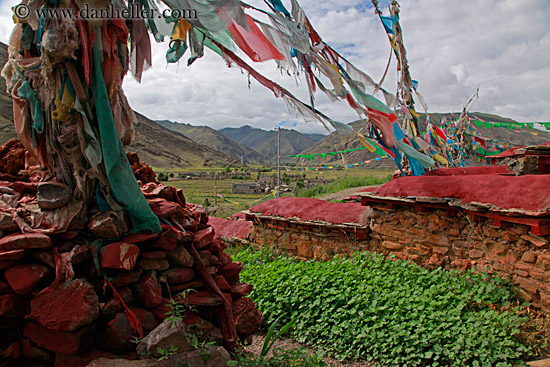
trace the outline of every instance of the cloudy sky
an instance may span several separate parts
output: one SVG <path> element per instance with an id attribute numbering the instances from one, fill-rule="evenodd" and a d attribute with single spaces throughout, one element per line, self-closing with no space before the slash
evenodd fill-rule
<path id="1" fill-rule="evenodd" d="M 550 2 L 546 0 L 401 0 L 401 21 L 412 77 L 420 82 L 419 89 L 428 104 L 429 112 L 458 112 L 479 85 L 479 98 L 470 110 L 497 114 L 525 122 L 550 122 Z M 190 67 L 186 66 L 187 55 L 179 64 L 166 64 L 164 55 L 168 44 L 153 44 L 153 67 L 144 73 L 141 85 L 128 75 L 124 83 L 125 91 L 133 108 L 153 119 L 166 119 L 217 128 L 241 126 L 245 124 L 270 130 L 282 121 L 298 121 L 297 130 L 323 132 L 322 128 L 314 123 L 306 123 L 287 110 L 285 103 L 255 81 L 251 80 L 237 68 L 228 68 L 219 56 L 207 50 L 205 56 Z M 390 53 L 389 43 L 378 18 L 374 13 L 369 1 L 353 0 L 300 0 L 301 4 L 316 29 L 325 41 L 377 81 L 382 76 Z M 254 63 L 244 56 L 245 60 L 260 72 L 288 88 L 303 101 L 308 101 L 307 88 L 304 80 L 295 81 L 281 75 L 273 61 Z M 357 116 L 344 102 L 332 103 L 321 94 L 317 94 L 316 107 L 335 120 L 346 122 L 354 121 Z M 0 0 L 0 41 L 7 42 L 12 27 L 10 7 L 20 2 L 9 0 Z M 384 86 L 388 91 L 396 91 L 396 68 L 394 60 Z M 249 3 L 265 8 L 261 0 L 250 0 Z"/>

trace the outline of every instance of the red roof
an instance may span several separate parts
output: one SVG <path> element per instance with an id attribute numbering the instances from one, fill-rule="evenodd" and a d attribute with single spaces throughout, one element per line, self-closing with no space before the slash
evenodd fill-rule
<path id="1" fill-rule="evenodd" d="M 374 194 L 375 196 L 398 197 L 408 198 L 415 197 L 447 198 L 455 201 L 454 205 L 484 206 L 491 210 L 501 211 L 503 210 L 537 216 L 550 214 L 550 175 L 536 175 L 514 176 L 491 174 L 483 175 L 443 176 L 417 176 L 399 177 L 380 187 Z"/>
<path id="2" fill-rule="evenodd" d="M 512 172 L 508 166 L 500 165 L 492 165 L 490 166 L 462 167 L 456 168 L 441 168 L 435 169 L 431 171 L 426 172 L 425 176 L 445 176 L 468 175 L 491 174 L 508 174 Z"/>
<path id="3" fill-rule="evenodd" d="M 254 214 L 258 213 L 264 216 L 276 216 L 283 217 L 288 219 L 293 218 L 303 221 L 313 221 L 317 220 L 336 224 L 349 223 L 357 223 L 365 226 L 364 212 L 367 209 L 359 203 L 333 203 L 317 199 L 309 198 L 297 198 L 285 197 L 267 201 L 257 205 L 249 210 Z"/>
<path id="4" fill-rule="evenodd" d="M 210 224 L 218 235 L 228 238 L 235 238 L 246 239 L 250 233 L 252 222 L 248 221 L 240 220 L 231 220 L 215 217 L 210 216 L 209 219 L 208 224 Z"/>

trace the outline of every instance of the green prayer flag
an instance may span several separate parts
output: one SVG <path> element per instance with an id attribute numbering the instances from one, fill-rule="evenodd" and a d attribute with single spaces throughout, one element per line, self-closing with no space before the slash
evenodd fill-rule
<path id="1" fill-rule="evenodd" d="M 159 218 L 153 213 L 144 196 L 137 182 L 129 163 L 115 125 L 110 103 L 102 73 L 96 45 L 92 49 L 93 71 L 92 84 L 93 96 L 101 140 L 101 146 L 108 180 L 113 198 L 129 213 L 133 226 L 133 231 L 138 232 L 146 231 L 158 234 L 161 230 Z"/>

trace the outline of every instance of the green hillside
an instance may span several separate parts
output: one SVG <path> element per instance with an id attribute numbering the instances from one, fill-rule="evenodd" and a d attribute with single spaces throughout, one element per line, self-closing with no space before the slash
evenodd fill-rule
<path id="1" fill-rule="evenodd" d="M 267 159 L 254 150 L 238 142 L 226 135 L 218 131 L 206 126 L 194 126 L 189 124 L 172 122 L 167 120 L 162 121 L 155 121 L 160 125 L 173 131 L 179 132 L 197 143 L 207 146 L 219 152 L 223 153 L 240 161 L 242 156 L 243 163 L 263 163 Z"/>
<path id="2" fill-rule="evenodd" d="M 226 128 L 219 130 L 222 133 L 244 145 L 255 150 L 272 161 L 276 161 L 277 157 L 277 131 L 273 130 L 268 131 L 246 125 L 238 128 Z M 286 161 L 290 160 L 289 155 L 298 154 L 305 149 L 316 144 L 323 135 L 317 134 L 310 135 L 301 133 L 295 130 L 281 129 L 281 158 Z"/>

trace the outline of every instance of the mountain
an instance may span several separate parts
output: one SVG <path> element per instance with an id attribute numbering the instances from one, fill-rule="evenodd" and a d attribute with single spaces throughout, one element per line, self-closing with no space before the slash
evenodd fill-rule
<path id="1" fill-rule="evenodd" d="M 136 113 L 138 121 L 135 127 L 136 135 L 134 142 L 128 148 L 129 152 L 136 151 L 140 157 L 141 161 L 157 168 L 165 169 L 206 166 L 212 166 L 223 167 L 227 165 L 236 165 L 240 163 L 231 157 L 195 142 L 179 133 L 163 128 L 143 115 Z M 13 125 L 11 97 L 5 91 L 4 79 L 0 77 L 0 144 L 4 144 L 8 139 L 17 138 Z M 6 44 L 0 43 L 0 69 L 7 61 L 8 57 Z"/>
<path id="2" fill-rule="evenodd" d="M 260 163 L 266 161 L 266 158 L 254 150 L 238 142 L 226 135 L 218 131 L 206 126 L 194 126 L 189 124 L 172 122 L 167 120 L 155 121 L 161 126 L 173 131 L 179 132 L 197 143 L 207 146 L 215 150 L 225 154 L 240 161 L 242 159 L 246 163 Z"/>
<path id="3" fill-rule="evenodd" d="M 219 131 L 242 144 L 253 149 L 273 162 L 277 160 L 277 138 L 278 132 L 274 130 L 269 131 L 260 129 L 246 125 L 238 128 L 224 128 Z M 299 154 L 303 150 L 316 144 L 323 135 L 317 134 L 303 134 L 294 130 L 281 129 L 280 134 L 281 159 L 284 161 L 290 161 L 289 155 Z"/>
<path id="4" fill-rule="evenodd" d="M 204 145 L 199 144 L 185 136 L 177 132 L 165 128 L 159 125 L 155 122 L 136 112 L 138 122 L 135 126 L 136 136 L 133 142 L 127 149 L 127 152 L 136 151 L 142 161 L 154 167 L 168 169 L 172 168 L 203 167 L 211 167 L 209 166 L 222 167 L 229 165 L 234 166 L 241 163 L 236 160 Z"/>
<path id="5" fill-rule="evenodd" d="M 525 130 L 517 132 L 506 128 L 484 128 L 476 127 L 477 130 L 492 139 L 509 142 L 515 145 L 535 145 L 550 141 L 550 133 L 538 130 L 530 131 Z M 364 147 L 355 135 L 344 135 L 333 132 L 324 139 L 313 146 L 301 152 L 300 154 L 307 154 L 324 153 L 336 151 L 341 151 L 352 148 Z M 352 164 L 375 158 L 378 156 L 366 150 L 360 150 L 344 154 L 344 158 L 345 164 Z M 471 114 L 473 119 L 477 118 L 492 122 L 515 122 L 514 120 L 496 115 L 475 112 Z M 316 156 L 313 161 L 305 161 L 304 164 L 342 164 L 342 155 L 336 157 L 329 154 L 326 159 Z M 460 113 L 430 113 L 431 120 L 438 125 L 442 118 L 446 118 L 449 120 L 459 119 Z M 396 166 L 388 159 L 384 159 L 378 162 L 371 163 L 368 167 L 373 168 L 389 167 L 393 169 Z M 426 127 L 426 115 L 421 113 L 419 121 L 419 127 L 420 131 L 425 131 Z M 361 121 L 356 121 L 349 124 L 357 131 L 366 127 L 365 123 Z M 535 132 L 538 135 L 534 135 L 529 132 Z M 301 162 L 298 158 L 294 162 Z"/>

